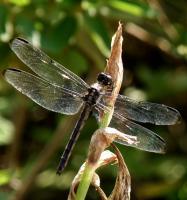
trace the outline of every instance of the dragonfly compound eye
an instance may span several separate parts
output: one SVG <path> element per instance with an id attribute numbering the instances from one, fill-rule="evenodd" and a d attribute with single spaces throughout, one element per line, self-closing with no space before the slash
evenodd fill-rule
<path id="1" fill-rule="evenodd" d="M 105 86 L 113 85 L 112 84 L 112 80 L 111 76 L 106 74 L 102 72 L 102 73 L 99 74 L 97 80 L 99 83 Z"/>

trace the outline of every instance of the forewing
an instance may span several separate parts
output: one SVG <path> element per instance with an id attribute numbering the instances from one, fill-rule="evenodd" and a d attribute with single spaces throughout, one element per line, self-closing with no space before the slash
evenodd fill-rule
<path id="1" fill-rule="evenodd" d="M 82 105 L 82 101 L 78 94 L 74 93 L 70 91 L 65 88 L 59 87 L 51 84 L 46 81 L 39 78 L 26 72 L 14 69 L 8 69 L 4 71 L 4 76 L 7 81 L 14 87 L 19 91 L 24 94 L 30 98 L 35 102 L 41 106 L 49 110 L 56 112 L 65 114 L 69 114 L 69 115 L 77 113 Z"/>
<path id="2" fill-rule="evenodd" d="M 118 95 L 118 97 L 115 104 L 114 112 L 121 116 L 132 120 L 141 122 L 146 123 L 150 123 L 158 125 L 170 125 L 175 124 L 179 121 L 181 117 L 179 112 L 175 109 L 162 104 L 158 104 L 154 103 L 140 101 L 140 102 L 131 99 L 126 96 Z"/>
<path id="3" fill-rule="evenodd" d="M 82 79 L 69 70 L 65 68 L 65 67 L 53 60 L 40 50 L 34 47 L 28 42 L 26 40 L 19 38 L 17 38 L 13 40 L 11 44 L 11 48 L 20 59 L 30 68 L 37 74 L 44 79 L 48 81 L 52 84 L 61 87 L 80 93 L 82 93 L 86 91 L 88 86 Z"/>

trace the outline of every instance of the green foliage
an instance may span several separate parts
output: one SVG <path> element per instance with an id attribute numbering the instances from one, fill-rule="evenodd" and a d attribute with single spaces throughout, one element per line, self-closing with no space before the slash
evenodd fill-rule
<path id="1" fill-rule="evenodd" d="M 138 76 L 139 76 L 142 81 L 145 85 L 148 91 L 147 92 L 149 96 L 150 99 L 158 99 L 167 98 L 183 92 L 185 93 L 187 90 L 187 73 L 186 71 L 182 71 L 177 73 L 175 71 L 168 69 L 163 69 L 155 71 L 153 68 L 153 70 L 146 68 L 139 68 Z"/>
<path id="2" fill-rule="evenodd" d="M 49 31 L 43 30 L 42 34 L 42 38 L 41 43 L 44 49 L 48 50 L 54 53 L 57 53 L 63 50 L 63 49 L 68 43 L 70 39 L 74 34 L 76 30 L 76 19 L 73 17 L 69 16 L 69 17 L 67 16 L 60 22 L 54 26 L 50 28 L 49 27 Z"/>
<path id="3" fill-rule="evenodd" d="M 6 32 L 5 31 L 5 25 L 7 18 L 7 13 L 8 15 L 6 7 L 4 5 L 0 5 L 0 33 Z"/>
<path id="4" fill-rule="evenodd" d="M 11 122 L 0 116 L 0 125 L 1 123 L 0 132 L 0 145 L 8 144 L 11 143 L 14 129 L 13 126 L 13 124 Z"/>
<path id="5" fill-rule="evenodd" d="M 9 2 L 18 6 L 25 6 L 29 4 L 30 2 L 30 0 L 9 0 Z"/>
<path id="6" fill-rule="evenodd" d="M 134 199 L 186 199 L 187 193 L 187 165 L 186 161 L 187 145 L 186 127 L 187 111 L 187 34 L 186 25 L 187 19 L 186 15 L 187 11 L 186 1 L 177 1 L 173 0 L 157 1 L 158 5 L 150 3 L 155 1 L 125 0 L 56 0 L 52 1 L 46 0 L 9 0 L 0 2 L 0 70 L 10 67 L 23 68 L 28 70 L 11 51 L 8 44 L 10 40 L 18 36 L 26 39 L 39 47 L 56 60 L 90 83 L 94 82 L 98 72 L 105 67 L 105 60 L 109 56 L 111 38 L 117 27 L 119 20 L 124 24 L 124 43 L 123 60 L 125 71 L 123 89 L 133 85 L 131 92 L 137 89 L 142 91 L 147 100 L 166 104 L 180 110 L 183 118 L 182 124 L 169 127 L 162 127 L 148 126 L 153 130 L 164 137 L 169 148 L 165 155 L 158 155 L 122 146 L 119 146 L 123 154 L 132 176 L 133 187 L 132 192 Z M 62 116 L 43 109 L 16 91 L 5 82 L 1 75 L 0 82 L 0 187 L 0 199 L 9 199 L 21 182 L 25 183 L 25 178 L 31 174 L 33 167 L 39 163 L 38 157 L 47 144 L 52 149 L 58 148 L 45 163 L 26 195 L 28 199 L 58 199 L 67 196 L 67 191 L 72 179 L 87 155 L 87 148 L 92 133 L 96 126 L 96 121 L 89 120 L 76 146 L 71 159 L 62 177 L 56 177 L 55 172 L 59 159 L 75 121 L 68 122 L 64 116 L 63 121 L 59 120 Z M 110 180 L 114 182 L 115 174 L 113 166 L 108 169 L 102 171 L 103 185 L 107 191 Z M 59 131 L 66 136 L 53 146 L 49 145 L 55 135 Z M 95 199 L 92 193 L 87 199 Z M 46 147 L 43 155 L 42 159 L 47 151 Z"/>
<path id="7" fill-rule="evenodd" d="M 146 9 L 142 7 L 140 6 L 142 5 L 137 5 L 137 4 L 133 2 L 132 4 L 132 2 L 120 1 L 119 0 L 115 1 L 111 0 L 113 1 L 109 1 L 109 5 L 113 8 L 118 10 L 122 12 L 125 12 L 134 16 L 139 17 L 143 17 L 145 13 Z"/>

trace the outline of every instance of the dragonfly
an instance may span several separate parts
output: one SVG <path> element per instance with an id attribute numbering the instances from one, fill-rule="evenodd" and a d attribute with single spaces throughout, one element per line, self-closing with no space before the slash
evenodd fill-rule
<path id="1" fill-rule="evenodd" d="M 111 111 L 104 98 L 109 97 L 113 82 L 111 76 L 103 72 L 98 75 L 96 82 L 91 85 L 89 85 L 78 76 L 48 56 L 42 51 L 34 46 L 24 39 L 20 38 L 16 38 L 11 42 L 10 46 L 13 51 L 21 61 L 29 67 L 36 75 L 14 68 L 7 68 L 3 73 L 5 80 L 15 88 L 41 106 L 48 110 L 67 115 L 73 115 L 81 111 L 80 116 L 73 130 L 68 143 L 61 157 L 57 170 L 57 174 L 61 174 L 67 164 L 73 148 L 86 121 L 92 112 L 99 116 L 100 113 L 104 112 L 106 113 Z M 128 146 L 131 146 L 144 151 L 159 153 L 164 153 L 166 146 L 165 142 L 159 135 L 135 122 L 150 123 L 157 125 L 172 125 L 177 123 L 180 119 L 180 113 L 175 109 L 166 105 L 153 103 L 144 101 L 135 101 L 126 96 L 118 95 L 115 102 L 113 115 L 109 126 L 114 128 L 123 133 L 130 136 L 135 136 L 138 142 L 130 143 L 121 139 L 116 139 L 115 142 Z"/>

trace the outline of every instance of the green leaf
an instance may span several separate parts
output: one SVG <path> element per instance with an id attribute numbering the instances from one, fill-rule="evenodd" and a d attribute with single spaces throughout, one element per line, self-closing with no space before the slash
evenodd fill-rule
<path id="1" fill-rule="evenodd" d="M 108 3 L 110 6 L 123 12 L 126 12 L 136 16 L 140 16 L 139 17 L 144 15 L 144 10 L 139 6 L 133 3 L 123 1 L 117 0 L 118 1 L 110 0 Z"/>
<path id="2" fill-rule="evenodd" d="M 18 6 L 25 6 L 29 4 L 30 4 L 30 0 L 9 0 L 9 2 L 14 4 Z"/>
<path id="3" fill-rule="evenodd" d="M 10 180 L 10 174 L 8 170 L 0 170 L 0 185 L 3 185 L 9 182 Z M 1 198 L 2 192 L 1 194 L 0 192 L 0 200 Z"/>
<path id="4" fill-rule="evenodd" d="M 68 43 L 70 39 L 74 34 L 76 30 L 77 26 L 77 23 L 75 18 L 70 16 L 71 17 L 66 17 L 60 22 L 53 27 L 46 27 L 45 32 L 42 32 L 41 38 L 41 42 L 42 48 L 43 48 L 53 53 L 59 53 Z"/>
<path id="5" fill-rule="evenodd" d="M 77 51 L 76 50 L 72 50 L 70 51 L 66 54 L 64 58 L 62 58 L 63 61 L 62 62 L 66 65 L 64 66 L 69 66 L 74 73 L 78 75 L 84 73 L 85 73 L 88 68 L 88 63 L 86 59 Z"/>
<path id="6" fill-rule="evenodd" d="M 34 20 L 30 18 L 28 17 L 30 16 L 26 16 L 23 14 L 21 14 L 17 16 L 15 26 L 16 24 L 16 28 L 18 33 L 27 37 L 31 37 L 33 32 L 35 29 L 34 24 Z"/>
<path id="7" fill-rule="evenodd" d="M 108 57 L 110 52 L 110 37 L 107 29 L 102 20 L 98 17 L 90 17 L 89 15 L 85 15 L 85 22 L 89 33 L 92 39 L 96 44 L 99 49 L 104 56 Z"/>
<path id="8" fill-rule="evenodd" d="M 13 135 L 14 127 L 11 121 L 10 121 L 6 119 L 1 116 L 0 117 L 0 125 L 1 123 L 0 130 L 0 145 L 9 144 L 12 140 Z"/>
<path id="9" fill-rule="evenodd" d="M 10 198 L 10 192 L 0 192 L 0 199 L 3 200 L 9 200 Z"/>
<path id="10" fill-rule="evenodd" d="M 180 92 L 185 92 L 187 89 L 187 72 L 183 71 L 176 73 L 175 72 L 175 71 L 163 69 L 158 71 L 153 70 L 144 67 L 144 68 L 139 69 L 137 75 L 138 73 L 139 78 L 143 81 L 147 88 L 148 96 L 150 98 L 157 99 L 161 99 L 166 97 L 175 95 Z"/>
<path id="11" fill-rule="evenodd" d="M 5 29 L 7 18 L 7 9 L 4 5 L 0 5 L 0 34 L 5 32 L 6 28 Z"/>
<path id="12" fill-rule="evenodd" d="M 59 4 L 60 2 L 62 6 L 66 8 L 72 8 L 72 7 L 77 5 L 80 4 L 82 0 L 58 0 L 59 2 Z"/>

